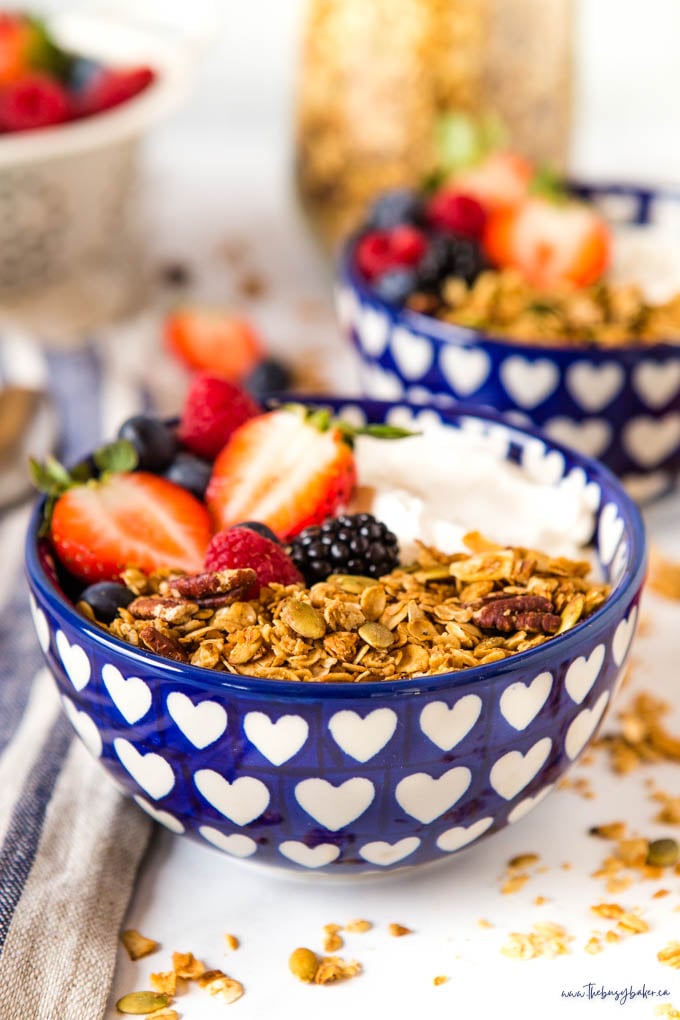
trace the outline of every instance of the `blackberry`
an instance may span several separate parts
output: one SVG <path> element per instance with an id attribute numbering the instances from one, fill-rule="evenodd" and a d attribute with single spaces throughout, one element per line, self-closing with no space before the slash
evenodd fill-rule
<path id="1" fill-rule="evenodd" d="M 289 549 L 289 555 L 309 586 L 330 576 L 336 573 L 379 577 L 392 571 L 399 563 L 398 539 L 385 525 L 367 512 L 350 515 L 342 515 L 328 520 L 321 525 L 308 527 L 295 537 Z"/>
<path id="2" fill-rule="evenodd" d="M 457 277 L 462 279 L 470 286 L 487 266 L 481 247 L 475 240 L 457 235 L 444 237 L 440 235 L 433 238 L 418 267 L 418 287 L 424 290 L 436 290 L 446 277 Z"/>

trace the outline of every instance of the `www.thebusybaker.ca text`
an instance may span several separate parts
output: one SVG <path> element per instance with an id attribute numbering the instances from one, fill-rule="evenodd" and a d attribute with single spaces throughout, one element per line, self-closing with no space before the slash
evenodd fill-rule
<path id="1" fill-rule="evenodd" d="M 588 982 L 576 989 L 564 989 L 560 992 L 562 998 L 586 999 L 591 1001 L 612 999 L 620 1005 L 624 1005 L 638 999 L 644 1000 L 658 998 L 666 998 L 670 997 L 670 990 L 664 989 L 648 988 L 645 983 L 640 987 L 628 986 L 616 989 L 608 988 L 603 985 L 592 982 Z"/>

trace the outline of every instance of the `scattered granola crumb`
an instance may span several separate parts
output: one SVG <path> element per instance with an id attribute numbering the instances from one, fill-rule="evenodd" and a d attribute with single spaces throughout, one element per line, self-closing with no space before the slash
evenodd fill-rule
<path id="1" fill-rule="evenodd" d="M 584 946 L 584 950 L 588 953 L 592 955 L 598 954 L 603 951 L 603 948 L 600 939 L 594 936 L 592 936 Z"/>
<path id="2" fill-rule="evenodd" d="M 663 804 L 663 806 L 653 820 L 663 824 L 676 825 L 680 825 L 680 796 L 674 796 L 661 791 L 655 791 L 652 795 L 652 799 Z"/>
<path id="3" fill-rule="evenodd" d="M 567 871 L 571 870 L 573 866 L 572 866 L 571 862 L 563 862 L 560 866 L 562 870 Z"/>
<path id="4" fill-rule="evenodd" d="M 649 931 L 649 924 L 637 914 L 633 912 L 627 912 L 619 919 L 617 926 L 620 931 L 626 934 L 640 934 Z"/>
<path id="5" fill-rule="evenodd" d="M 240 946 L 240 940 L 235 935 L 228 933 L 224 933 L 224 939 L 227 950 L 236 951 Z"/>
<path id="6" fill-rule="evenodd" d="M 176 971 L 163 972 L 151 973 L 149 979 L 151 986 L 155 991 L 168 994 L 172 996 L 176 995 L 177 977 Z"/>
<path id="7" fill-rule="evenodd" d="M 620 935 L 618 935 L 614 930 L 608 930 L 605 936 L 605 940 L 609 943 L 618 943 L 621 939 Z"/>
<path id="8" fill-rule="evenodd" d="M 539 906 L 543 905 L 548 902 L 550 902 L 548 898 L 542 895 L 537 895 L 534 899 L 534 905 Z"/>
<path id="9" fill-rule="evenodd" d="M 330 932 L 325 935 L 323 946 L 325 953 L 333 953 L 344 946 L 344 941 L 338 932 Z"/>
<path id="10" fill-rule="evenodd" d="M 507 868 L 518 869 L 523 869 L 537 863 L 541 859 L 538 854 L 531 852 L 517 854 L 509 860 L 507 864 Z"/>
<path id="11" fill-rule="evenodd" d="M 672 600 L 680 600 L 680 563 L 664 556 L 659 550 L 652 546 L 650 550 L 648 584 L 651 589 L 663 597 Z"/>
<path id="12" fill-rule="evenodd" d="M 223 1001 L 227 1004 L 231 1004 L 241 997 L 244 993 L 243 985 L 239 982 L 231 978 L 222 971 L 218 969 L 206 971 L 196 979 L 200 987 L 205 989 L 210 995 Z"/>
<path id="13" fill-rule="evenodd" d="M 173 969 L 178 977 L 190 980 L 196 980 L 206 972 L 206 968 L 204 963 L 194 957 L 193 953 L 173 952 L 172 957 Z"/>
<path id="14" fill-rule="evenodd" d="M 434 977 L 433 982 L 434 986 L 438 986 L 442 985 L 447 982 L 451 979 L 447 976 L 439 975 Z"/>
<path id="15" fill-rule="evenodd" d="M 680 761 L 680 737 L 674 736 L 663 726 L 661 719 L 669 710 L 669 705 L 649 692 L 642 692 L 635 697 L 629 707 L 617 715 L 621 722 L 620 730 L 614 733 L 608 732 L 598 739 L 595 746 L 604 749 L 608 752 L 612 770 L 620 774 L 626 774 L 644 763 L 666 760 L 676 762 Z"/>
<path id="16" fill-rule="evenodd" d="M 388 926 L 388 932 L 391 936 L 400 937 L 413 933 L 412 929 L 397 923 L 390 923 Z"/>
<path id="17" fill-rule="evenodd" d="M 625 915 L 625 910 L 621 905 L 614 903 L 603 903 L 605 902 L 591 906 L 591 911 L 601 917 L 612 920 L 617 920 Z"/>
<path id="18" fill-rule="evenodd" d="M 676 1009 L 669 1003 L 663 1003 L 665 1004 L 660 1004 L 655 1007 L 655 1015 L 666 1018 L 669 1020 L 680 1020 L 680 1011 Z"/>
<path id="19" fill-rule="evenodd" d="M 323 985 L 346 980 L 359 975 L 362 973 L 362 966 L 358 961 L 354 960 L 346 961 L 336 956 L 330 956 L 321 958 L 314 980 L 315 984 Z"/>
<path id="20" fill-rule="evenodd" d="M 519 873 L 512 876 L 505 881 L 501 887 L 501 893 L 506 895 L 514 893 L 518 891 L 529 881 L 530 877 L 529 873 Z"/>
<path id="21" fill-rule="evenodd" d="M 176 1010 L 169 1008 L 163 1008 L 159 1010 L 147 1015 L 145 1020 L 179 1020 L 179 1015 Z"/>
<path id="22" fill-rule="evenodd" d="M 627 826 L 625 822 L 621 821 L 617 821 L 592 827 L 589 831 L 589 835 L 609 840 L 621 840 L 625 838 L 627 833 Z"/>
<path id="23" fill-rule="evenodd" d="M 370 930 L 373 926 L 370 921 L 363 919 L 357 919 L 350 922 L 345 925 L 345 931 L 352 933 L 364 933 Z"/>
<path id="24" fill-rule="evenodd" d="M 260 273 L 251 270 L 245 273 L 239 280 L 237 285 L 240 295 L 246 298 L 255 299 L 262 297 L 266 292 L 268 288 L 266 279 Z"/>
<path id="25" fill-rule="evenodd" d="M 645 864 L 649 850 L 649 841 L 641 837 L 636 838 L 619 840 L 614 852 L 616 857 L 628 866 L 640 866 Z"/>
<path id="26" fill-rule="evenodd" d="M 136 929 L 129 929 L 122 932 L 121 937 L 122 943 L 128 954 L 130 960 L 136 961 L 156 951 L 159 947 L 159 942 L 141 935 Z"/>
<path id="27" fill-rule="evenodd" d="M 495 927 L 493 923 L 484 918 L 480 918 L 477 923 L 480 928 L 485 929 L 491 929 Z"/>
<path id="28" fill-rule="evenodd" d="M 664 888 L 660 888 L 653 894 L 652 899 L 659 899 L 664 898 L 670 894 L 670 890 Z"/>
<path id="29" fill-rule="evenodd" d="M 530 959 L 540 957 L 552 958 L 569 953 L 568 944 L 574 940 L 572 936 L 567 935 L 565 927 L 551 922 L 537 922 L 530 933 L 511 932 L 507 943 L 501 949 L 501 953 L 509 957 L 523 959 Z"/>
<path id="30" fill-rule="evenodd" d="M 680 942 L 676 941 L 671 941 L 661 950 L 657 954 L 657 958 L 661 963 L 669 966 L 675 969 L 680 969 Z"/>

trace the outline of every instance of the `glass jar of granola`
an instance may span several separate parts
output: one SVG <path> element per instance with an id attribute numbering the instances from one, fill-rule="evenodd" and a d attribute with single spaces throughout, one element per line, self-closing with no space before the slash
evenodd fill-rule
<path id="1" fill-rule="evenodd" d="M 563 170 L 568 152 L 571 108 L 572 0 L 310 0 L 303 42 L 296 125 L 297 179 L 303 203 L 325 240 L 333 244 L 357 223 L 369 199 L 379 191 L 395 185 L 417 183 L 433 168 L 435 125 L 442 113 L 457 111 L 496 115 L 508 130 L 510 145 L 538 162 Z"/>

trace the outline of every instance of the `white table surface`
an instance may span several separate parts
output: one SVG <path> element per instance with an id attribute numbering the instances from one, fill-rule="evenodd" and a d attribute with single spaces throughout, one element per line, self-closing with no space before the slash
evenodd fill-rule
<path id="1" fill-rule="evenodd" d="M 678 766 L 644 767 L 624 778 L 613 775 L 602 752 L 591 767 L 576 765 L 571 775 L 587 777 L 596 797 L 589 801 L 570 790 L 558 790 L 522 821 L 431 870 L 350 882 L 314 875 L 298 880 L 252 870 L 215 850 L 157 830 L 125 922 L 162 943 L 159 953 L 133 964 L 121 949 L 107 1019 L 118 1017 L 113 1004 L 123 993 L 148 986 L 148 973 L 169 968 L 172 950 L 190 950 L 210 967 L 220 967 L 245 984 L 246 996 L 229 1008 L 194 986 L 175 1003 L 184 1020 L 214 1020 L 231 1008 L 241 1020 L 368 1017 L 380 1014 L 399 1020 L 421 1013 L 438 1020 L 520 1016 L 529 1020 L 573 1016 L 651 1018 L 659 1001 L 680 1007 L 680 974 L 657 963 L 656 954 L 670 939 L 680 939 L 680 876 L 638 884 L 615 896 L 605 893 L 603 881 L 592 878 L 609 845 L 586 834 L 592 825 L 623 819 L 631 831 L 652 838 L 680 834 L 651 821 L 659 807 L 649 799 L 648 778 L 668 792 L 680 793 Z M 286 102 L 269 83 L 271 106 L 259 95 L 250 120 L 233 96 L 224 96 L 224 121 L 220 121 L 216 84 L 235 85 L 229 64 L 219 73 L 214 56 L 195 99 L 154 141 L 148 155 L 151 245 L 160 258 L 184 260 L 196 270 L 195 293 L 245 310 L 263 331 L 272 350 L 300 362 L 311 354 L 335 389 L 356 389 L 352 359 L 343 346 L 331 311 L 331 273 L 312 241 L 291 195 Z M 675 706 L 669 726 L 680 733 L 680 687 L 678 669 L 680 606 L 646 595 L 643 616 L 651 625 L 635 644 L 633 680 L 608 713 L 605 730 L 637 689 L 651 690 Z M 579 165 L 603 174 L 610 165 L 626 177 L 649 169 L 649 178 L 680 177 L 679 152 L 668 150 L 664 168 L 654 159 L 667 133 L 651 120 L 645 147 L 630 148 L 630 130 L 603 139 L 591 119 L 615 86 L 611 77 L 584 85 L 590 99 L 576 149 Z M 304 987 L 289 974 L 286 960 L 298 944 L 321 950 L 323 924 L 368 918 L 375 926 L 366 934 L 348 936 L 341 954 L 362 961 L 363 976 L 336 987 Z M 574 938 L 571 954 L 552 960 L 513 961 L 499 953 L 510 931 L 528 932 L 539 919 L 561 923 Z M 652 929 L 590 957 L 582 948 L 594 929 L 612 927 L 590 912 L 590 906 L 605 899 L 642 910 Z M 680 495 L 655 504 L 646 513 L 651 538 L 667 553 L 680 556 Z M 218 253 L 225 242 L 245 241 L 245 262 L 267 280 L 266 296 L 250 303 L 238 295 L 238 273 Z M 515 853 L 539 853 L 544 870 L 513 896 L 499 892 L 505 864 Z M 670 997 L 629 1000 L 622 1006 L 611 998 L 564 1000 L 561 991 L 588 989 L 613 992 L 629 986 L 670 991 Z M 176 411 L 182 380 L 171 369 L 154 378 L 161 410 Z M 252 37 L 265 8 L 259 0 L 245 20 Z M 408 925 L 414 934 L 398 939 L 387 935 L 390 921 Z M 237 934 L 242 948 L 225 955 L 223 933 Z M 630 103 L 619 106 L 618 123 L 628 112 L 630 129 L 636 112 Z M 248 64 L 250 73 L 259 74 L 272 51 L 271 41 L 257 69 Z M 594 62 L 597 25 L 593 25 L 587 46 Z M 661 885 L 672 891 L 664 900 L 650 898 Z M 671 6 L 657 2 L 658 10 L 672 20 Z M 435 988 L 434 976 L 447 975 L 450 981 Z M 285 19 L 288 44 L 294 18 Z M 533 905 L 537 894 L 547 897 L 544 906 Z M 495 927 L 479 928 L 481 917 Z M 632 18 L 633 4 L 621 4 Z"/>

